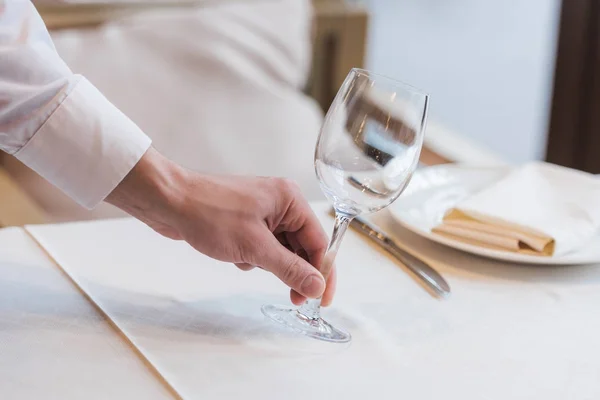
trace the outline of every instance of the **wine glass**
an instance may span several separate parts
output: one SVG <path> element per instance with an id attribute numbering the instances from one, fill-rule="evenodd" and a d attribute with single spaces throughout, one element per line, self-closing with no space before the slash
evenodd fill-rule
<path id="1" fill-rule="evenodd" d="M 317 142 L 315 154 L 315 167 L 322 191 L 333 205 L 336 214 L 333 234 L 326 253 L 319 270 L 327 280 L 341 242 L 351 220 L 360 214 L 376 212 L 386 207 L 396 200 L 406 187 L 417 165 L 422 146 L 429 100 L 428 95 L 406 84 L 360 69 L 352 69 L 337 94 L 326 116 Z M 268 317 L 307 336 L 327 341 L 343 343 L 351 340 L 351 335 L 343 330 L 335 327 L 320 317 L 320 299 L 310 299 L 298 309 L 269 305 L 263 306 L 262 311 Z"/>

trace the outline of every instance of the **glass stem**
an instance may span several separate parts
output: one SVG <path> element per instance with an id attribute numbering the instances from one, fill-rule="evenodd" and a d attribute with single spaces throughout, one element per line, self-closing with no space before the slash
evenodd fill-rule
<path id="1" fill-rule="evenodd" d="M 340 213 L 336 212 L 334 229 L 328 248 L 319 269 L 324 278 L 327 279 L 334 265 L 335 258 L 345 233 L 353 217 Z M 318 319 L 320 316 L 321 297 L 317 299 L 308 299 L 298 310 L 301 314 L 310 319 Z"/>

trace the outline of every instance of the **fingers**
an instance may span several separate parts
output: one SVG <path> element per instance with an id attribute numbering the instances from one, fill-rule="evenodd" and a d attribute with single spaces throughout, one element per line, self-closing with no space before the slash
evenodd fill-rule
<path id="1" fill-rule="evenodd" d="M 326 308 L 332 304 L 334 295 L 336 290 L 337 280 L 337 275 L 335 267 L 334 267 L 331 272 L 328 279 L 325 291 L 322 298 L 321 305 Z M 290 298 L 293 304 L 299 306 L 303 304 L 307 300 L 305 296 L 303 296 L 294 290 L 292 289 L 290 292 Z"/>
<path id="2" fill-rule="evenodd" d="M 303 250 L 308 258 L 309 262 L 317 268 L 319 268 L 328 245 L 328 239 L 320 223 L 309 206 L 307 211 L 305 211 L 306 217 L 304 224 L 297 230 L 292 230 L 293 234 L 288 234 L 288 241 L 293 242 L 296 248 L 298 252 L 298 248 Z"/>
<path id="3" fill-rule="evenodd" d="M 276 229 L 280 234 L 277 235 L 281 243 L 285 245 L 302 258 L 309 262 L 318 269 L 322 263 L 328 244 L 328 238 L 323 229 L 318 219 L 310 206 L 302 196 L 297 194 L 292 204 L 288 209 L 286 215 L 281 221 L 280 225 Z M 322 306 L 327 306 L 331 304 L 335 292 L 336 284 L 336 277 L 335 272 L 333 269 L 327 279 L 327 286 L 322 301 Z M 306 301 L 306 297 L 297 291 L 291 289 L 290 298 L 293 303 L 297 305 L 301 305 Z"/>
<path id="4" fill-rule="evenodd" d="M 292 288 L 290 291 L 290 298 L 293 304 L 299 306 L 300 306 L 306 302 L 307 298 L 304 296 L 303 296 L 294 290 Z"/>
<path id="5" fill-rule="evenodd" d="M 317 298 L 321 296 L 325 289 L 325 280 L 316 268 L 303 259 L 282 246 L 279 242 L 270 232 L 266 231 L 260 238 L 263 244 L 262 250 L 250 257 L 254 263 L 269 271 L 275 275 L 292 289 L 296 291 L 299 295 L 310 298 Z"/>
<path id="6" fill-rule="evenodd" d="M 323 229 L 319 221 L 309 204 L 301 194 L 298 189 L 292 192 L 293 199 L 287 210 L 285 215 L 281 220 L 279 225 L 275 229 L 275 233 L 286 232 L 286 240 L 295 250 L 302 249 L 305 251 L 311 264 L 318 268 L 325 253 L 328 243 L 328 238 Z"/>
<path id="7" fill-rule="evenodd" d="M 287 242 L 297 254 L 319 269 L 324 258 L 328 243 L 328 239 L 320 223 L 314 214 L 311 208 L 307 205 L 305 210 L 303 211 L 306 216 L 304 223 L 297 231 L 287 232 L 286 235 Z M 326 307 L 332 303 L 336 288 L 336 272 L 334 265 L 327 278 L 327 284 L 323 296 L 321 304 Z M 307 299 L 299 293 L 292 290 L 289 297 L 294 305 L 302 305 Z"/>
<path id="8" fill-rule="evenodd" d="M 310 262 L 308 255 L 304 249 L 300 245 L 295 237 L 293 233 L 286 232 L 277 236 L 283 236 L 285 239 L 278 239 L 281 243 L 297 255 L 306 261 Z M 306 297 L 303 296 L 291 288 L 290 294 L 290 298 L 293 304 L 297 305 L 301 305 L 306 301 Z"/>
<path id="9" fill-rule="evenodd" d="M 337 274 L 335 264 L 329 275 L 327 281 L 325 292 L 324 292 L 321 304 L 324 307 L 330 306 L 333 301 L 333 298 L 336 290 L 337 280 Z"/>

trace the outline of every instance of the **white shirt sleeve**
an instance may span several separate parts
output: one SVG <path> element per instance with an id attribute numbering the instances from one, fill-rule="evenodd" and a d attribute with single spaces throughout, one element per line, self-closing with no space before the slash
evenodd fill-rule
<path id="1" fill-rule="evenodd" d="M 0 0 L 0 149 L 14 156 L 66 193 L 84 207 L 91 209 L 103 200 L 122 180 L 150 147 L 151 141 L 137 126 L 114 106 L 84 77 L 73 74 L 58 55 L 42 20 L 30 1 L 22 0 Z"/>

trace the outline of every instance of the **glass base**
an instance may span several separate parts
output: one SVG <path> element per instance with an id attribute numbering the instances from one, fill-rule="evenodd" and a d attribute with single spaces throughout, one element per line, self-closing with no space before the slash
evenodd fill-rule
<path id="1" fill-rule="evenodd" d="M 262 309 L 263 314 L 273 320 L 304 335 L 320 340 L 338 343 L 348 343 L 351 339 L 351 335 L 344 331 L 334 327 L 322 318 L 311 319 L 302 314 L 296 309 L 271 305 L 264 305 Z"/>

